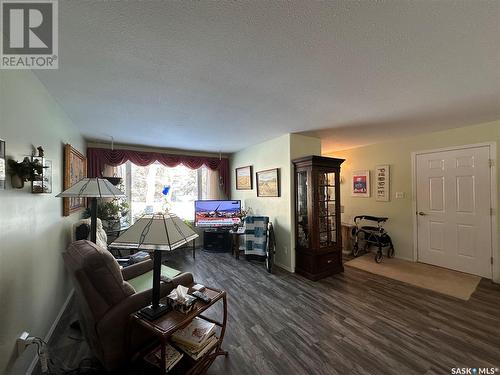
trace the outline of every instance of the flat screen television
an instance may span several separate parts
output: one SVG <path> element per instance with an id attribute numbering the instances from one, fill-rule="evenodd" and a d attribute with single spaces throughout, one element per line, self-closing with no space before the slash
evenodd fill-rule
<path id="1" fill-rule="evenodd" d="M 241 220 L 239 216 L 241 209 L 241 200 L 197 200 L 195 203 L 195 226 L 209 228 L 218 227 L 228 227 L 235 224 L 239 224 Z"/>

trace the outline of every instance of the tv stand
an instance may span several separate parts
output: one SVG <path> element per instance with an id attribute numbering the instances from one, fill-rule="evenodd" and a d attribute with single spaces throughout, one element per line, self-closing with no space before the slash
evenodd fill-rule
<path id="1" fill-rule="evenodd" d="M 213 228 L 209 229 L 205 229 L 203 235 L 203 250 L 207 252 L 222 253 L 227 252 L 231 252 L 232 240 L 231 235 L 229 232 L 229 228 Z"/>

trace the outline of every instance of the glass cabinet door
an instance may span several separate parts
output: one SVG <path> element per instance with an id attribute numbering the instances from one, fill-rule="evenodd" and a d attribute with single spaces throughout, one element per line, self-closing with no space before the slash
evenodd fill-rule
<path id="1" fill-rule="evenodd" d="M 336 219 L 335 214 L 336 209 L 335 188 L 335 172 L 318 172 L 318 200 L 319 208 L 318 206 L 319 222 L 319 245 L 321 248 L 334 245 L 336 241 Z"/>
<path id="2" fill-rule="evenodd" d="M 307 199 L 308 195 L 307 171 L 299 171 L 296 176 L 297 180 L 297 211 L 296 215 L 297 219 L 297 235 L 298 245 L 305 248 L 309 246 L 309 238 L 308 207 L 308 203 Z"/>

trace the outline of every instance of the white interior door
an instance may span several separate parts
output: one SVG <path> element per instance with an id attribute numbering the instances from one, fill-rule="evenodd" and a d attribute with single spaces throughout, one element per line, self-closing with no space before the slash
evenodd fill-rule
<path id="1" fill-rule="evenodd" d="M 492 277 L 491 259 L 492 253 L 491 247 L 490 180 L 490 146 L 485 146 L 421 154 L 416 154 L 417 231 L 418 261 L 490 278 Z"/>

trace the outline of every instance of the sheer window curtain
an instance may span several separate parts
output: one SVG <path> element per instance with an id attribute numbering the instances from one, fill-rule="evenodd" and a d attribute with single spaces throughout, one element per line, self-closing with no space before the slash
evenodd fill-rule
<path id="1" fill-rule="evenodd" d="M 220 178 L 219 172 L 207 168 L 206 197 L 201 197 L 199 198 L 210 200 L 214 200 L 225 199 L 224 194 L 221 187 Z"/>
<path id="2" fill-rule="evenodd" d="M 203 167 L 198 169 L 198 182 L 199 188 L 198 199 L 209 200 L 216 200 L 227 199 L 220 177 L 220 173 L 216 170 L 212 170 L 208 168 Z M 123 182 L 119 187 L 126 193 L 126 200 L 130 207 L 131 203 L 131 190 L 132 186 L 131 175 L 131 167 L 130 162 L 124 164 L 114 167 L 116 166 L 105 165 L 103 172 L 104 177 L 105 176 L 121 177 Z"/>

